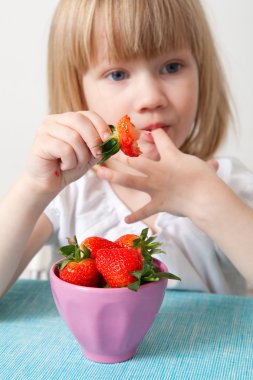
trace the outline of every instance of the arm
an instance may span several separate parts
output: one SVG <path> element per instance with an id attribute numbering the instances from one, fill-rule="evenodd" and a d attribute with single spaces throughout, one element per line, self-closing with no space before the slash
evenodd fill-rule
<path id="1" fill-rule="evenodd" d="M 163 130 L 155 130 L 153 135 L 160 157 L 160 161 L 152 161 L 143 157 L 131 159 L 122 157 L 126 164 L 141 173 L 141 176 L 122 173 L 105 168 L 98 168 L 97 172 L 100 177 L 127 187 L 133 188 L 148 193 L 151 199 L 147 205 L 128 216 L 125 222 L 132 223 L 162 211 L 168 212 L 177 215 L 188 217 L 217 244 L 246 279 L 252 283 L 253 273 L 253 255 L 252 251 L 253 241 L 253 210 L 243 203 L 227 185 L 217 176 L 213 166 L 193 156 L 183 154 L 174 146 Z"/>
<path id="2" fill-rule="evenodd" d="M 111 133 L 109 128 L 99 116 L 91 112 L 71 113 L 48 116 L 38 130 L 31 152 L 27 167 L 25 171 L 5 197 L 0 201 L 0 220 L 2 221 L 0 231 L 0 297 L 10 287 L 24 267 L 34 255 L 48 239 L 52 232 L 52 228 L 48 220 L 42 213 L 51 200 L 68 184 L 86 173 L 89 168 L 98 160 L 99 152 L 96 146 L 104 140 Z"/>

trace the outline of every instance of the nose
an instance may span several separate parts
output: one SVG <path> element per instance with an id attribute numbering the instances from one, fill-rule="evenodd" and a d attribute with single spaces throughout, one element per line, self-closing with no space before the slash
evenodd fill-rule
<path id="1" fill-rule="evenodd" d="M 141 78 L 139 78 L 134 95 L 135 97 L 135 104 L 137 112 L 143 112 L 161 109 L 167 106 L 168 100 L 164 87 L 161 81 L 156 77 L 152 75 L 146 75 Z"/>

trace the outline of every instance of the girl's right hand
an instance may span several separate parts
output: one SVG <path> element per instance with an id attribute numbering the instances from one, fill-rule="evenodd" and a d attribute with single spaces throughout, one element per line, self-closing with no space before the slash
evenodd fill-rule
<path id="1" fill-rule="evenodd" d="M 81 177 L 99 160 L 100 152 L 99 144 L 107 139 L 111 133 L 110 128 L 100 116 L 91 111 L 85 111 L 81 112 L 71 112 L 47 116 L 44 121 L 38 129 L 28 162 L 28 176 L 37 192 L 44 193 L 56 194 L 67 185 Z"/>

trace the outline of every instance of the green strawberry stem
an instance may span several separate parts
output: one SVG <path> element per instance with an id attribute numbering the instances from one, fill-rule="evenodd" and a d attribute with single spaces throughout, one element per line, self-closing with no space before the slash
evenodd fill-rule
<path id="1" fill-rule="evenodd" d="M 73 239 L 69 238 L 67 238 L 69 244 L 65 246 L 60 247 L 59 252 L 62 256 L 66 257 L 66 260 L 64 260 L 60 263 L 59 264 L 59 269 L 61 270 L 70 262 L 79 262 L 86 258 L 90 258 L 91 257 L 90 252 L 88 248 L 84 247 L 84 250 L 81 250 L 78 243 L 76 236 L 75 235 Z"/>
<path id="2" fill-rule="evenodd" d="M 140 248 L 144 260 L 143 269 L 138 271 L 128 272 L 132 275 L 138 280 L 133 283 L 128 285 L 128 288 L 131 290 L 137 291 L 141 285 L 150 282 L 159 281 L 160 278 L 164 278 L 182 281 L 179 277 L 169 272 L 159 272 L 155 265 L 154 266 L 152 255 L 155 254 L 165 253 L 161 248 L 160 250 L 161 242 L 155 242 L 156 237 L 152 236 L 148 238 L 148 227 L 142 230 L 139 238 L 133 240 L 133 248 Z"/>
<path id="3" fill-rule="evenodd" d="M 118 135 L 116 129 L 113 125 L 109 125 L 110 128 L 112 132 L 112 135 L 104 142 L 98 145 L 100 147 L 101 147 L 102 158 L 96 163 L 100 165 L 107 160 L 113 155 L 117 153 L 120 149 L 121 146 L 119 142 Z"/>

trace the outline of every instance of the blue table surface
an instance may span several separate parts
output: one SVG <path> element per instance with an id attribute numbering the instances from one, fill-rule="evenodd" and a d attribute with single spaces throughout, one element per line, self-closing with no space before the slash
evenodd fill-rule
<path id="1" fill-rule="evenodd" d="M 114 364 L 99 364 L 88 360 L 82 355 L 80 347 L 60 317 L 54 303 L 48 281 L 19 280 L 0 302 L 0 380 L 24 380 L 22 379 L 45 380 L 113 379 L 126 380 L 145 379 L 149 380 L 168 379 L 220 380 L 235 379 L 253 379 L 253 298 L 247 297 L 217 295 L 193 292 L 167 291 L 161 308 L 151 328 L 139 346 L 135 357 L 125 362 Z"/>

